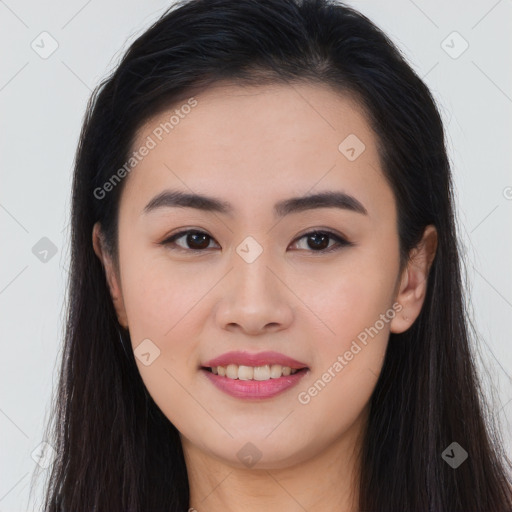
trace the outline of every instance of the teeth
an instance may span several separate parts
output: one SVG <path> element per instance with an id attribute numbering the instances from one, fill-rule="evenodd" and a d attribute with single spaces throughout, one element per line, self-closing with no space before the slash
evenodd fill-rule
<path id="1" fill-rule="evenodd" d="M 278 378 L 282 376 L 282 367 L 283 366 L 275 364 L 277 365 L 272 365 L 270 369 L 270 377 L 273 378 Z"/>
<path id="2" fill-rule="evenodd" d="M 233 379 L 237 379 L 238 377 L 238 366 L 233 364 L 231 364 L 227 366 L 226 371 L 226 377 Z"/>
<path id="3" fill-rule="evenodd" d="M 232 379 L 265 381 L 266 380 L 279 378 L 283 376 L 288 376 L 297 372 L 299 370 L 277 364 L 254 367 L 241 365 L 231 364 L 225 367 L 223 366 L 212 367 L 211 369 L 214 374 Z"/>
<path id="4" fill-rule="evenodd" d="M 253 379 L 254 369 L 253 367 L 245 366 L 240 365 L 238 368 L 238 378 L 241 380 L 249 380 Z M 235 366 L 236 368 L 236 365 L 232 365 Z"/>
<path id="5" fill-rule="evenodd" d="M 264 366 L 254 367 L 253 374 L 254 374 L 253 378 L 258 381 L 269 380 L 271 377 L 271 373 L 269 364 Z"/>

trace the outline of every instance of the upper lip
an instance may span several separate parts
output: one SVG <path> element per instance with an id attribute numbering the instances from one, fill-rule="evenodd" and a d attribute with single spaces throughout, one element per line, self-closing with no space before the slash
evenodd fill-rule
<path id="1" fill-rule="evenodd" d="M 299 369 L 306 368 L 307 365 L 283 354 L 272 351 L 268 351 L 256 353 L 251 353 L 243 351 L 233 351 L 221 355 L 204 363 L 202 367 L 209 367 L 226 366 L 230 364 L 249 366 L 255 367 L 260 366 L 276 364 L 289 367 L 293 369 Z"/>

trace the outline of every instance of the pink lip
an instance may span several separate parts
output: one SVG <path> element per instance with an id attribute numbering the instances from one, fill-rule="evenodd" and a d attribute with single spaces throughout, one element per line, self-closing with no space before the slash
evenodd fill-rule
<path id="1" fill-rule="evenodd" d="M 257 353 L 251 353 L 243 351 L 234 351 L 226 353 L 203 364 L 201 370 L 206 376 L 217 388 L 226 393 L 237 398 L 252 399 L 261 399 L 270 398 L 296 385 L 308 371 L 307 365 L 294 359 L 277 352 L 272 351 L 268 351 Z M 264 381 L 232 379 L 215 374 L 205 369 L 207 367 L 227 366 L 231 364 L 250 366 L 260 366 L 277 364 L 299 370 L 294 374 Z"/>
<path id="2" fill-rule="evenodd" d="M 266 365 L 279 364 L 283 366 L 287 366 L 293 369 L 299 369 L 306 368 L 307 365 L 285 355 L 274 351 L 268 351 L 250 354 L 250 353 L 242 351 L 231 351 L 202 364 L 203 367 L 207 367 L 226 366 L 230 364 L 249 366 L 262 366 Z M 279 379 L 271 379 L 278 381 Z"/>
<path id="3" fill-rule="evenodd" d="M 264 399 L 273 397 L 296 385 L 310 371 L 305 369 L 299 371 L 293 375 L 285 376 L 275 379 L 271 379 L 264 381 L 246 380 L 232 379 L 214 374 L 202 367 L 201 371 L 216 387 L 225 393 L 236 398 L 251 399 Z"/>

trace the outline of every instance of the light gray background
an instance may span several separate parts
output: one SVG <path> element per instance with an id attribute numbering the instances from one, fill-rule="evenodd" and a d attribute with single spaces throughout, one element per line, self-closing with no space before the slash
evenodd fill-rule
<path id="1" fill-rule="evenodd" d="M 157 0 L 143 1 L 54 0 L 47 2 L 0 0 L 0 36 L 3 56 L 0 66 L 1 156 L 0 222 L 2 237 L 0 272 L 0 291 L 2 356 L 0 360 L 0 425 L 1 431 L 0 512 L 35 510 L 39 498 L 29 500 L 29 483 L 36 464 L 31 455 L 41 442 L 52 390 L 56 380 L 62 337 L 64 291 L 68 264 L 68 234 L 69 195 L 74 154 L 85 105 L 92 89 L 113 65 L 128 43 L 147 28 L 171 3 Z M 512 446 L 512 357 L 509 320 L 512 314 L 512 174 L 511 170 L 512 116 L 512 0 L 458 1 L 395 0 L 385 2 L 374 0 L 347 2 L 374 20 L 400 47 L 415 70 L 423 77 L 438 101 L 448 132 L 450 157 L 453 164 L 461 232 L 466 253 L 472 315 L 481 338 L 479 344 L 489 380 L 498 390 L 491 412 L 501 421 L 509 454 Z M 58 249 L 56 255 L 42 263 L 31 250 L 42 237 L 48 237 Z M 39 45 L 39 52 L 50 48 L 50 39 L 41 40 L 43 30 L 59 43 L 56 51 L 44 60 L 30 45 Z M 470 46 L 459 56 L 466 43 Z"/>

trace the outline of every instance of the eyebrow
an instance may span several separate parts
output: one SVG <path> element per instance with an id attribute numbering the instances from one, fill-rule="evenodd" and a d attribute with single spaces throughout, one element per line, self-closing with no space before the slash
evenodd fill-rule
<path id="1" fill-rule="evenodd" d="M 274 217 L 280 217 L 313 209 L 324 208 L 336 208 L 350 211 L 364 215 L 369 214 L 361 202 L 354 197 L 343 192 L 326 191 L 320 193 L 291 198 L 277 202 L 274 207 Z M 165 190 L 151 199 L 142 212 L 146 214 L 161 208 L 191 208 L 228 215 L 233 215 L 234 207 L 228 202 L 209 196 L 184 192 L 177 190 Z"/>

